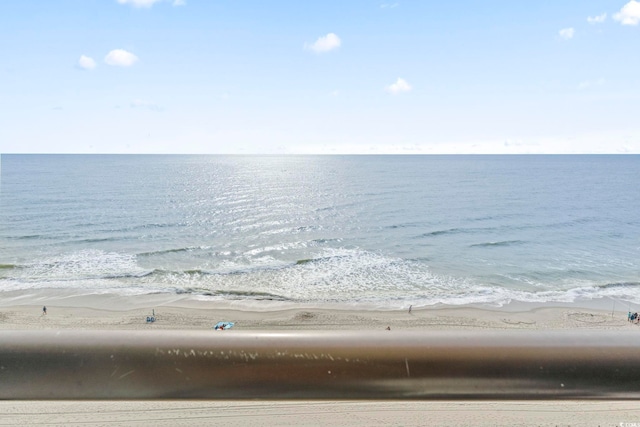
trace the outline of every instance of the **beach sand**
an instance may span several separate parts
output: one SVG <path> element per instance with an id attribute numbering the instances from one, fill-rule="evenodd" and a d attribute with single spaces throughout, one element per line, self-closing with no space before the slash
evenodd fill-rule
<path id="1" fill-rule="evenodd" d="M 219 321 L 235 322 L 235 330 L 255 331 L 294 330 L 380 330 L 388 327 L 392 330 L 512 330 L 634 329 L 638 325 L 627 322 L 627 311 L 634 308 L 609 300 L 580 303 L 535 304 L 531 303 L 512 303 L 502 307 L 486 306 L 437 306 L 396 310 L 388 310 L 327 304 L 322 306 L 264 301 L 247 303 L 242 301 L 230 302 L 199 300 L 187 297 L 160 294 L 132 296 L 102 295 L 78 295 L 56 291 L 39 291 L 35 293 L 4 293 L 0 301 L 0 329 L 110 329 L 127 330 L 170 329 L 203 330 L 210 329 Z M 150 315 L 156 320 L 151 323 L 145 322 Z M 47 315 L 43 314 L 43 306 L 47 306 Z"/>
<path id="2" fill-rule="evenodd" d="M 611 301 L 580 304 L 510 304 L 504 307 L 431 307 L 396 310 L 384 310 L 331 306 L 316 306 L 255 302 L 250 305 L 231 302 L 201 301 L 181 297 L 157 295 L 127 297 L 108 295 L 76 295 L 42 291 L 36 294 L 7 294 L 0 302 L 0 334 L 7 330 L 210 330 L 218 321 L 232 321 L 236 325 L 228 333 L 239 331 L 388 331 L 482 331 L 559 330 L 566 331 L 579 330 L 640 332 L 640 326 L 627 321 L 627 307 Z M 528 425 L 553 426 L 640 425 L 640 403 L 633 400 L 617 401 L 577 400 L 489 401 L 442 400 L 430 401 L 387 401 L 213 400 L 185 400 L 150 401 L 77 401 L 73 400 L 15 401 L 0 401 L 0 425 L 62 425 L 77 424 L 102 425 L 223 425 L 312 426 L 316 425 L 361 426 L 401 425 L 406 426 L 440 425 L 507 426 Z M 47 306 L 47 314 L 42 313 L 43 306 Z M 155 322 L 146 322 L 151 315 Z"/>

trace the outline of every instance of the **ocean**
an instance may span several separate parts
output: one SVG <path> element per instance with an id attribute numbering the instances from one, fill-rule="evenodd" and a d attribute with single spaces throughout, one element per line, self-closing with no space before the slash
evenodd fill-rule
<path id="1" fill-rule="evenodd" d="M 499 307 L 512 301 L 543 303 L 609 299 L 640 305 L 640 155 L 492 156 L 267 156 L 165 155 L 8 155 L 0 156 L 0 299 L 44 289 L 76 294 L 171 294 L 200 299 L 276 305 L 289 303 L 326 304 L 391 309 L 439 305 L 486 304 Z"/>

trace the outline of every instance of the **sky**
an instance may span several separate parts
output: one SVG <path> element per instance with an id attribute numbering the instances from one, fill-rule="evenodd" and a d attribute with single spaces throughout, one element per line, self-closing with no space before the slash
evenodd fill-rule
<path id="1" fill-rule="evenodd" d="M 19 0 L 0 3 L 0 153 L 132 153 L 277 154 L 640 153 L 640 0 L 573 0 L 551 1 L 466 0 L 450 1 L 412 0 L 278 0 Z"/>

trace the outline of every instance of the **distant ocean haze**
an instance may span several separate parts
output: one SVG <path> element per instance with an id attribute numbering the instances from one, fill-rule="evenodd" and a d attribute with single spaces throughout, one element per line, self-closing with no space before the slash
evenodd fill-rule
<path id="1" fill-rule="evenodd" d="M 51 289 L 89 293 L 143 294 L 165 293 L 189 295 L 198 298 L 255 302 L 261 301 L 346 304 L 392 308 L 427 305 L 484 303 L 499 306 L 513 300 L 535 302 L 588 300 L 607 297 L 640 305 L 640 156 L 214 156 L 150 155 L 1 155 L 0 194 L 0 292 Z"/>

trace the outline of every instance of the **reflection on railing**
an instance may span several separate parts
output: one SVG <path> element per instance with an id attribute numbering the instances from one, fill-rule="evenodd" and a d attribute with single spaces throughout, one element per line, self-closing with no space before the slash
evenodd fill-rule
<path id="1" fill-rule="evenodd" d="M 162 399 L 166 398 L 241 399 L 522 399 L 546 398 L 619 399 L 640 397 L 640 341 L 636 334 L 602 331 L 451 332 L 445 331 L 406 332 L 402 331 L 355 332 L 351 331 L 256 333 L 237 331 L 143 331 L 31 330 L 0 332 L 0 399 Z"/>

